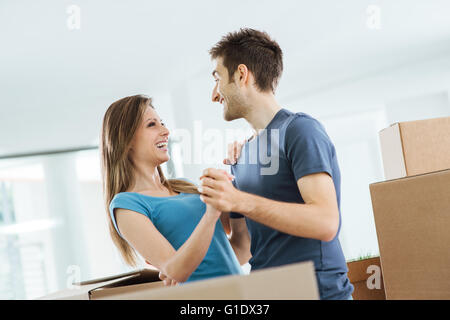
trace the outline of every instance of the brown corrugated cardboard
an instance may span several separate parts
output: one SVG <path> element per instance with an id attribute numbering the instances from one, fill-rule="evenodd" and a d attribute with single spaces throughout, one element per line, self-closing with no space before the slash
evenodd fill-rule
<path id="1" fill-rule="evenodd" d="M 246 300 L 278 299 L 285 300 L 317 300 L 319 296 L 313 262 L 304 262 L 285 266 L 255 271 L 247 275 L 238 275 L 226 276 L 168 287 L 162 287 L 161 281 L 155 282 L 132 284 L 123 287 L 117 282 L 97 283 L 97 286 L 93 288 L 81 286 L 80 292 L 76 292 L 71 296 L 66 290 L 40 299 L 78 299 L 82 298 L 95 300 L 106 299 L 127 299 L 140 300 L 144 299 L 157 300 Z M 127 275 L 119 280 L 123 283 L 132 279 L 134 275 Z M 85 286 L 91 286 L 96 284 L 89 284 Z"/>
<path id="2" fill-rule="evenodd" d="M 436 172 L 378 183 L 370 185 L 370 190 L 377 234 L 385 289 L 386 299 L 450 299 L 450 170 Z"/>
<path id="3" fill-rule="evenodd" d="M 383 161 L 385 177 L 388 180 L 417 175 L 446 169 L 450 169 L 450 117 L 396 123 L 380 132 L 380 143 Z"/>
<path id="4" fill-rule="evenodd" d="M 348 278 L 354 287 L 354 291 L 352 294 L 354 300 L 385 300 L 386 298 L 384 288 L 381 266 L 379 256 L 367 259 L 347 262 L 348 270 Z M 369 279 L 370 285 L 367 284 Z"/>
<path id="5" fill-rule="evenodd" d="M 121 292 L 130 290 L 135 285 L 146 284 L 150 287 L 162 287 L 163 283 L 159 279 L 159 272 L 153 269 L 140 269 L 130 272 L 116 275 L 82 282 L 73 284 L 73 288 L 62 290 L 52 294 L 43 297 L 38 299 L 50 300 L 57 299 L 84 300 L 95 299 L 96 295 L 103 296 L 113 293 Z"/>

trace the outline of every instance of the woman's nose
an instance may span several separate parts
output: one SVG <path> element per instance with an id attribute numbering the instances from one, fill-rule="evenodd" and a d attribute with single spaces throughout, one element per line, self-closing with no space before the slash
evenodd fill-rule
<path id="1" fill-rule="evenodd" d="M 163 136 L 167 136 L 171 133 L 170 132 L 167 127 L 163 126 L 162 129 L 163 127 L 162 134 Z"/>

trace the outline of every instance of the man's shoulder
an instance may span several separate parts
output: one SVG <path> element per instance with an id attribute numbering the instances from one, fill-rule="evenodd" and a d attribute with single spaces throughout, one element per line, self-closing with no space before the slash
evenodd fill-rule
<path id="1" fill-rule="evenodd" d="M 284 126 L 285 130 L 285 135 L 289 136 L 290 135 L 295 135 L 310 136 L 315 134 L 319 132 L 323 132 L 324 128 L 320 121 L 313 117 L 308 114 L 301 112 L 291 112 L 289 116 L 285 121 Z"/>

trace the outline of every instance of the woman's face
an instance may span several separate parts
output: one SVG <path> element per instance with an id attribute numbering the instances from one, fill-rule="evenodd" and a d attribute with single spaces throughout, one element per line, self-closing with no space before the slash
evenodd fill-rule
<path id="1" fill-rule="evenodd" d="M 168 141 L 169 131 L 159 117 L 155 110 L 151 107 L 148 106 L 143 116 L 143 119 L 136 132 L 131 143 L 131 150 L 130 150 L 132 159 L 136 162 L 145 162 L 157 166 L 169 160 L 168 147 Z"/>

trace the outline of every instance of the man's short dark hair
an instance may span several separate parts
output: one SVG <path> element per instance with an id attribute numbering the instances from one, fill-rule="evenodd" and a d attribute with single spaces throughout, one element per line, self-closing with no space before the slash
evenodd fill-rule
<path id="1" fill-rule="evenodd" d="M 213 47 L 209 51 L 212 59 L 223 58 L 223 64 L 227 69 L 229 74 L 230 82 L 239 64 L 244 64 L 253 73 L 257 88 L 264 93 L 270 90 L 274 93 L 283 70 L 282 51 L 277 42 L 270 38 L 268 33 L 248 28 L 241 28 L 239 31 L 231 32 L 226 35 Z"/>

